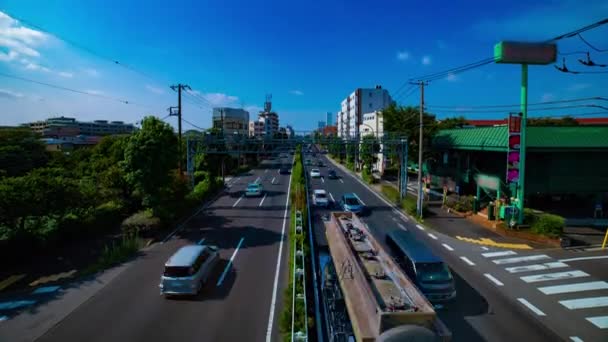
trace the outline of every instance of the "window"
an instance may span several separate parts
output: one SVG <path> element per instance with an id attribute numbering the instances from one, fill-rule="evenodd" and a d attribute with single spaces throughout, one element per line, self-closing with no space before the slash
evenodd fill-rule
<path id="1" fill-rule="evenodd" d="M 169 277 L 186 277 L 190 276 L 189 271 L 189 267 L 178 267 L 173 266 L 169 267 L 165 267 L 164 274 L 164 276 Z"/>
<path id="2" fill-rule="evenodd" d="M 208 249 L 205 249 L 198 257 L 194 263 L 192 267 L 193 269 L 193 273 L 196 273 L 209 257 L 209 253 Z"/>
<path id="3" fill-rule="evenodd" d="M 372 103 L 369 103 L 369 108 L 372 108 Z"/>

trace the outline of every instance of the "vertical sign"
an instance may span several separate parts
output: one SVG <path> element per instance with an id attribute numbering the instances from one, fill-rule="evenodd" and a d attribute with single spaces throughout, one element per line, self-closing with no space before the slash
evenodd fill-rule
<path id="1" fill-rule="evenodd" d="M 520 150 L 521 132 L 521 117 L 519 113 L 515 114 L 510 114 L 508 122 L 508 142 L 507 165 L 507 176 L 506 174 L 507 183 L 516 185 L 519 181 Z"/>

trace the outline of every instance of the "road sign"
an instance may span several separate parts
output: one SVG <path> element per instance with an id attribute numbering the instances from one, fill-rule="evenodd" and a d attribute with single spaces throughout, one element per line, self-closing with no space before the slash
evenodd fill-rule
<path id="1" fill-rule="evenodd" d="M 476 175 L 476 179 L 477 185 L 483 188 L 497 191 L 499 189 L 500 185 L 500 180 L 498 177 L 481 174 L 477 174 L 479 175 Z"/>
<path id="2" fill-rule="evenodd" d="M 545 65 L 555 62 L 557 53 L 557 48 L 555 44 L 537 43 L 528 43 L 518 42 L 502 41 L 495 45 L 494 50 L 494 56 L 496 63 L 513 64 L 530 64 Z"/>
<path id="3" fill-rule="evenodd" d="M 507 176 L 506 174 L 507 183 L 519 183 L 520 173 L 520 165 L 521 157 L 520 153 L 521 133 L 521 116 L 518 114 L 510 114 L 508 127 L 509 131 L 508 140 L 507 167 Z"/>

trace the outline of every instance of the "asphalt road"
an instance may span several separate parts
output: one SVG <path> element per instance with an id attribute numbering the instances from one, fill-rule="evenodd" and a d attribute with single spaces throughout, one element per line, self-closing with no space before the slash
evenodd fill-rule
<path id="1" fill-rule="evenodd" d="M 444 304 L 444 308 L 436 309 L 440 317 L 452 332 L 454 341 L 555 341 L 561 339 L 528 313 L 523 307 L 501 293 L 502 289 L 489 282 L 480 272 L 464 264 L 456 255 L 437 243 L 426 243 L 433 252 L 442 257 L 450 267 L 455 278 L 458 296 L 454 301 Z M 324 178 L 311 180 L 311 189 L 324 189 L 330 193 L 337 204 L 344 193 L 355 192 L 370 211 L 369 215 L 362 217 L 372 232 L 380 242 L 384 243 L 387 233 L 395 229 L 404 229 L 415 235 L 426 234 L 415 227 L 415 222 L 406 221 L 390 207 L 351 175 L 333 166 L 325 156 L 317 155 L 318 159 L 323 160 L 326 166 L 320 168 L 322 175 L 326 176 L 330 167 L 337 171 L 341 179 L 331 180 Z M 326 210 L 314 209 L 315 215 L 322 215 Z M 308 174 L 312 167 L 307 167 Z"/>
<path id="2" fill-rule="evenodd" d="M 279 340 L 278 327 L 283 290 L 287 283 L 287 272 L 283 271 L 288 253 L 287 244 L 283 244 L 280 271 L 278 278 L 276 272 L 285 214 L 290 175 L 278 175 L 278 163 L 263 165 L 249 174 L 233 180 L 230 189 L 204 210 L 191 219 L 173 238 L 146 251 L 128 268 L 41 337 L 37 341 L 88 341 L 258 341 Z M 187 244 L 198 243 L 202 238 L 205 244 L 213 244 L 220 247 L 222 261 L 215 270 L 214 274 L 198 296 L 180 299 L 166 299 L 160 295 L 158 286 L 164 263 L 179 247 Z M 260 179 L 266 191 L 266 198 L 245 198 L 241 196 L 248 183 Z M 268 321 L 272 311 L 273 315 L 271 328 Z M 276 277 L 278 286 L 274 292 Z"/>

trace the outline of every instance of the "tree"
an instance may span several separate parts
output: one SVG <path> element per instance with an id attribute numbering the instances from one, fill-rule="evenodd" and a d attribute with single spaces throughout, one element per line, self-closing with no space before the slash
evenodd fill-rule
<path id="1" fill-rule="evenodd" d="M 407 137 L 408 141 L 408 151 L 409 159 L 413 160 L 417 160 L 418 156 L 419 134 L 419 108 L 410 106 L 406 107 L 399 107 L 393 105 L 382 111 L 384 122 L 384 130 L 390 137 L 395 138 Z M 438 130 L 438 126 L 434 115 L 427 113 L 423 113 L 423 144 L 428 147 L 432 139 Z M 425 149 L 425 155 L 429 153 L 429 149 Z"/>
<path id="2" fill-rule="evenodd" d="M 39 167 L 46 165 L 49 159 L 49 154 L 46 150 L 44 144 L 40 141 L 38 136 L 32 132 L 30 128 L 7 128 L 5 129 L 0 129 L 0 176 L 21 176 L 33 169 Z"/>
<path id="3" fill-rule="evenodd" d="M 466 119 L 462 116 L 447 118 L 446 118 L 437 122 L 437 128 L 440 130 L 446 129 L 461 128 L 464 126 L 468 125 L 468 123 Z"/>
<path id="4" fill-rule="evenodd" d="M 548 117 L 544 118 L 528 118 L 527 120 L 528 126 L 578 126 L 579 124 L 575 118 L 568 116 L 561 118 L 552 118 Z"/>
<path id="5" fill-rule="evenodd" d="M 156 209 L 160 201 L 160 197 L 164 187 L 170 184 L 171 178 L 170 171 L 177 167 L 178 155 L 177 138 L 171 126 L 154 117 L 145 117 L 142 122 L 142 128 L 130 136 L 125 149 L 124 169 L 126 174 L 126 179 L 141 199 L 141 203 L 145 207 Z"/>
<path id="6" fill-rule="evenodd" d="M 361 160 L 363 164 L 364 172 L 365 172 L 371 175 L 375 161 L 377 160 L 376 155 L 379 150 L 379 145 L 377 140 L 374 136 L 368 135 L 364 136 L 361 142 L 361 147 L 360 152 L 361 156 Z"/>

